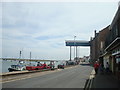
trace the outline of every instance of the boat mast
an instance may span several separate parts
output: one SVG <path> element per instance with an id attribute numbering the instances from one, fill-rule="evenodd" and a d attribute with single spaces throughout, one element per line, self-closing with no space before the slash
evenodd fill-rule
<path id="1" fill-rule="evenodd" d="M 20 50 L 20 55 L 19 59 L 21 59 L 22 50 L 21 52 Z"/>
<path id="2" fill-rule="evenodd" d="M 31 59 L 31 51 L 30 53 L 30 61 Z"/>

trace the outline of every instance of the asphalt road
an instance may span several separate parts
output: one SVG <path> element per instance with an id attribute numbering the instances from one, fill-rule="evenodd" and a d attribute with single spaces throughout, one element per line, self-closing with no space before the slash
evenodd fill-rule
<path id="1" fill-rule="evenodd" d="M 84 88 L 84 87 L 86 80 L 87 79 L 88 79 L 93 68 L 89 66 L 85 65 L 79 65 L 72 67 L 63 69 L 50 73 L 44 74 L 39 76 L 39 75 L 34 76 L 36 77 L 27 78 L 27 75 L 26 78 L 12 81 L 8 82 L 2 83 L 2 88 Z"/>

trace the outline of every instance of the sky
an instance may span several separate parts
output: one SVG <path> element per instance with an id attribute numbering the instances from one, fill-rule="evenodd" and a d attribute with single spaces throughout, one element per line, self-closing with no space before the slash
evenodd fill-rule
<path id="1" fill-rule="evenodd" d="M 29 58 L 30 56 L 30 51 L 32 54 L 32 58 L 35 59 L 40 59 L 61 60 L 68 60 L 69 58 L 69 47 L 65 47 L 65 40 L 74 40 L 74 36 L 76 36 L 76 40 L 84 40 L 89 41 L 91 37 L 94 37 L 94 29 L 98 32 L 109 25 L 112 21 L 114 17 L 118 7 L 118 3 L 116 2 L 4 2 L 0 3 L 0 10 L 2 10 L 2 12 L 0 15 L 0 20 L 3 22 L 0 22 L 0 28 L 1 34 L 0 38 L 2 42 L 0 45 L 1 45 L 0 50 L 2 50 L 2 54 L 1 57 L 10 57 L 19 58 L 19 54 L 21 50 L 22 52 L 22 58 Z M 79 47 L 78 50 L 78 55 L 79 57 L 88 56 L 90 53 L 90 48 L 88 47 Z M 72 48 L 72 58 L 74 58 L 74 48 Z"/>

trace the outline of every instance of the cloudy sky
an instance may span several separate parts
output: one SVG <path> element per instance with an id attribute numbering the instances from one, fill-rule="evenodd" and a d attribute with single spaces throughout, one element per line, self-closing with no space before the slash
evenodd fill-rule
<path id="1" fill-rule="evenodd" d="M 112 21 L 115 14 L 117 10 L 118 4 L 117 2 L 6 2 L 2 3 L 2 7 L 0 4 L 0 8 L 2 8 L 2 19 L 1 17 L 2 23 L 0 23 L 0 28 L 2 31 L 2 36 L 0 36 L 0 39 L 2 39 L 2 46 L 0 49 L 2 49 L 2 57 L 14 57 L 18 58 L 20 50 L 22 50 L 22 58 L 29 58 L 29 54 L 31 50 L 32 53 L 32 58 L 47 59 L 55 59 L 59 60 L 64 59 L 69 59 L 69 47 L 65 47 L 65 40 L 73 40 L 75 35 L 76 37 L 77 35 L 76 40 L 89 40 L 91 39 L 89 38 L 94 36 L 94 30 L 97 30 L 97 32 L 109 25 Z M 78 50 L 78 55 L 81 57 L 85 55 L 89 55 L 90 54 L 89 47 L 79 47 Z M 72 58 L 74 57 L 73 52 L 74 47 L 72 50 Z"/>

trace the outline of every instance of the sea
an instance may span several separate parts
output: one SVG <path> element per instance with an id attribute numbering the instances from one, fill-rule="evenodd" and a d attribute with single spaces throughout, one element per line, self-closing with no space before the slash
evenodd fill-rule
<path id="1" fill-rule="evenodd" d="M 0 73 L 4 73 L 9 72 L 8 69 L 8 67 L 9 69 L 11 65 L 14 65 L 19 64 L 20 61 L 18 60 L 0 60 Z M 29 64 L 36 66 L 37 66 L 37 63 L 39 62 L 33 61 L 24 61 L 22 62 L 26 65 L 31 65 Z M 58 61 L 56 62 L 55 60 L 54 65 L 55 63 L 55 68 L 57 68 L 57 65 L 63 62 L 64 61 Z M 46 64 L 50 64 L 50 62 L 46 62 Z M 39 63 L 43 63 L 45 62 L 41 62 Z"/>

